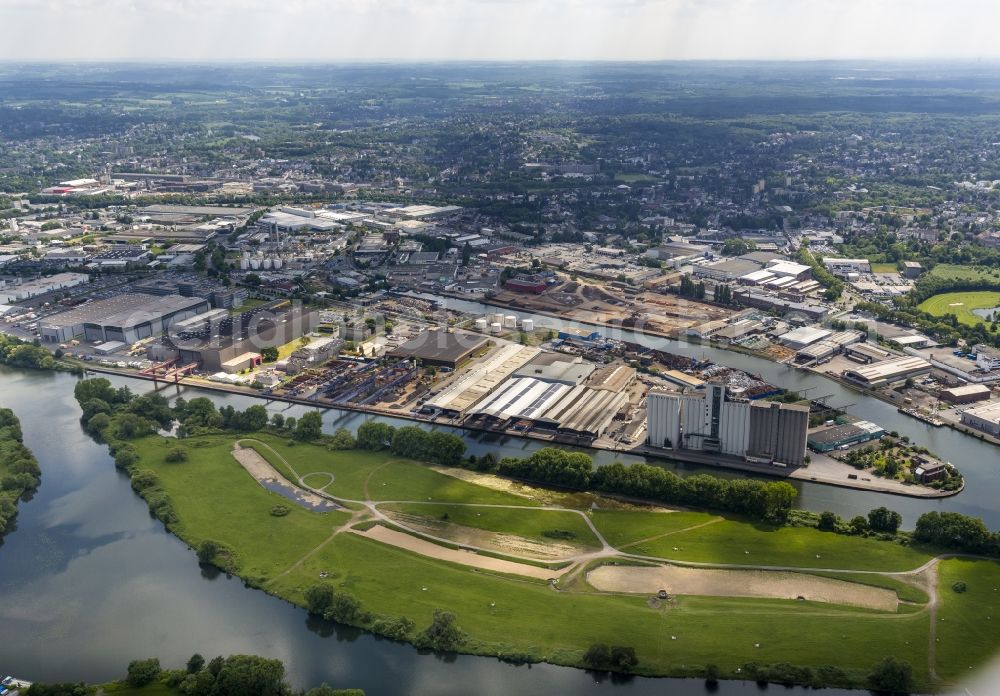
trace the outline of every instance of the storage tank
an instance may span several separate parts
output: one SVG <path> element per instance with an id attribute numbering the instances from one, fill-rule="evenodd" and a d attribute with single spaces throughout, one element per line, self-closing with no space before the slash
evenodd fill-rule
<path id="1" fill-rule="evenodd" d="M 496 334 L 500 334 L 502 331 L 502 324 L 499 322 L 493 322 L 491 325 L 491 331 Z"/>
<path id="2" fill-rule="evenodd" d="M 256 258 L 252 258 L 250 261 L 250 265 L 253 270 L 259 270 L 260 268 L 260 259 Z"/>
<path id="3" fill-rule="evenodd" d="M 490 322 L 496 322 L 501 323 L 504 321 L 504 317 L 503 313 L 495 313 L 490 315 Z"/>
<path id="4" fill-rule="evenodd" d="M 262 268 L 265 269 L 271 269 L 272 265 L 272 259 L 270 258 L 264 258 L 262 262 Z"/>
<path id="5" fill-rule="evenodd" d="M 514 315 L 506 315 L 503 322 L 505 328 L 514 329 L 517 325 L 517 317 Z"/>
<path id="6" fill-rule="evenodd" d="M 275 257 L 273 261 L 273 268 L 276 269 L 281 269 L 283 264 L 283 260 L 279 257 Z"/>
<path id="7" fill-rule="evenodd" d="M 248 269 L 250 265 L 249 258 L 244 257 L 240 261 L 240 266 L 241 270 L 246 270 Z"/>
<path id="8" fill-rule="evenodd" d="M 484 332 L 488 329 L 488 322 L 486 318 L 479 318 L 475 320 L 475 327 L 477 331 Z"/>
<path id="9" fill-rule="evenodd" d="M 522 330 L 525 332 L 532 332 L 534 329 L 534 319 L 523 319 L 521 323 Z"/>

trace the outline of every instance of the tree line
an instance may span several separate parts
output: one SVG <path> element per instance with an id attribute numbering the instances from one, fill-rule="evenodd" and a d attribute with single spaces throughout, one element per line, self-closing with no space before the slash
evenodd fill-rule
<path id="1" fill-rule="evenodd" d="M 10 408 L 1 408 L 0 413 L 0 537 L 12 529 L 17 512 L 17 503 L 22 497 L 35 491 L 40 483 L 41 472 L 37 461 L 32 453 L 23 443 L 23 436 L 19 420 Z"/>
<path id="2" fill-rule="evenodd" d="M 245 696 L 249 694 L 256 696 L 365 696 L 361 689 L 335 689 L 326 684 L 304 691 L 295 690 L 285 682 L 285 666 L 280 660 L 251 655 L 239 654 L 207 660 L 196 652 L 182 669 L 163 669 L 157 657 L 130 661 L 122 686 L 134 689 L 144 689 L 153 685 L 161 685 L 171 692 L 189 696 Z M 81 682 L 77 683 L 35 683 L 25 691 L 26 696 L 86 696 L 94 690 Z"/>

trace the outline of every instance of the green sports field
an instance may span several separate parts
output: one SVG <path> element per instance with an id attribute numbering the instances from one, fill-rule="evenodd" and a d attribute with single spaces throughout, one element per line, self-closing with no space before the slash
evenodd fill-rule
<path id="1" fill-rule="evenodd" d="M 235 572 L 252 584 L 303 606 L 308 588 L 323 581 L 358 600 L 373 619 L 405 616 L 416 624 L 411 637 L 428 625 L 437 608 L 453 612 L 465 636 L 461 651 L 581 666 L 583 653 L 596 642 L 635 647 L 640 674 L 698 676 L 706 663 L 717 664 L 724 676 L 736 677 L 745 663 L 791 663 L 818 671 L 828 665 L 842 669 L 838 683 L 860 686 L 871 667 L 885 655 L 900 655 L 912 664 L 918 689 L 932 689 L 929 652 L 930 628 L 928 597 L 919 587 L 930 575 L 912 572 L 932 558 L 929 551 L 892 543 L 797 528 L 777 528 L 701 512 L 601 508 L 584 512 L 559 506 L 560 494 L 546 491 L 535 499 L 504 490 L 502 479 L 487 487 L 384 453 L 333 450 L 258 433 L 256 451 L 291 481 L 306 479 L 308 485 L 357 502 L 347 511 L 316 513 L 300 507 L 259 485 L 232 456 L 233 435 L 201 436 L 180 441 L 189 458 L 178 464 L 164 461 L 177 440 L 151 437 L 133 442 L 141 457 L 136 469 L 152 471 L 178 514 L 171 530 L 193 546 L 209 538 L 226 548 Z M 843 604 L 786 599 L 683 595 L 661 604 L 644 595 L 597 592 L 586 582 L 586 573 L 599 562 L 635 563 L 627 554 L 686 562 L 827 569 L 819 575 L 894 590 L 903 601 L 896 611 L 876 611 Z M 359 531 L 380 523 L 377 513 L 405 514 L 399 530 L 415 515 L 488 534 L 545 542 L 555 529 L 570 534 L 580 553 L 554 572 L 566 587 L 558 591 L 541 579 L 475 565 L 497 555 L 474 551 L 458 562 L 363 536 Z M 946 561 L 941 564 L 939 627 L 935 665 L 940 674 L 959 676 L 969 661 L 979 665 L 1000 646 L 1000 633 L 966 628 L 986 599 L 983 588 L 1000 586 L 1000 564 Z M 957 576 L 970 578 L 968 595 L 946 595 Z M 284 517 L 270 514 L 278 504 L 292 508 Z M 587 519 L 612 548 L 604 550 Z"/>
<path id="2" fill-rule="evenodd" d="M 960 322 L 967 325 L 973 325 L 987 321 L 972 311 L 978 309 L 992 309 L 1000 306 L 1000 292 L 994 291 L 970 291 L 968 292 L 958 292 L 944 293 L 930 297 L 919 305 L 919 309 L 935 316 L 943 316 L 947 314 L 955 314 Z M 1000 320 L 1000 309 L 996 314 Z"/>

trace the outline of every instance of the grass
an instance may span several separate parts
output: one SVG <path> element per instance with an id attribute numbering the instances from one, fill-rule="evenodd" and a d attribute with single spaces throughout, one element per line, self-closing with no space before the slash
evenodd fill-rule
<path id="1" fill-rule="evenodd" d="M 994 291 L 971 291 L 967 292 L 960 292 L 944 293 L 932 296 L 919 305 L 919 309 L 936 316 L 943 316 L 947 314 L 955 314 L 959 322 L 968 325 L 975 325 L 987 321 L 982 317 L 977 315 L 971 310 L 978 309 L 991 309 L 1000 306 L 1000 292 Z"/>
<path id="2" fill-rule="evenodd" d="M 871 263 L 870 265 L 873 273 L 895 273 L 899 271 L 896 263 Z"/>
<path id="3" fill-rule="evenodd" d="M 595 526 L 612 546 L 620 547 L 664 534 L 674 534 L 679 531 L 697 525 L 723 519 L 715 515 L 697 512 L 660 512 L 605 510 L 591 512 L 591 519 Z"/>
<path id="4" fill-rule="evenodd" d="M 929 600 L 927 593 L 920 588 L 893 576 L 861 573 L 837 572 L 810 571 L 809 574 L 866 585 L 893 590 L 901 601 L 910 602 L 917 604 L 926 604 Z"/>
<path id="5" fill-rule="evenodd" d="M 717 523 L 630 546 L 627 552 L 681 561 L 728 564 L 745 564 L 807 568 L 830 568 L 856 570 L 901 571 L 915 569 L 931 558 L 930 554 L 900 544 L 859 537 L 844 536 L 811 528 L 789 527 L 776 528 L 765 525 L 727 519 Z"/>
<path id="6" fill-rule="evenodd" d="M 928 688 L 928 613 L 910 605 L 890 615 L 847 606 L 782 600 L 683 596 L 657 609 L 648 605 L 645 598 L 592 592 L 583 583 L 572 592 L 555 592 L 540 581 L 497 574 L 421 556 L 344 531 L 333 536 L 333 531 L 348 520 L 348 513 L 313 513 L 292 505 L 287 517 L 271 517 L 270 507 L 288 501 L 259 487 L 231 457 L 232 436 L 220 435 L 185 439 L 188 461 L 168 464 L 164 456 L 178 441 L 155 437 L 136 441 L 141 468 L 154 470 L 181 520 L 172 530 L 192 545 L 208 537 L 230 547 L 238 575 L 278 596 L 303 606 L 305 589 L 320 581 L 320 574 L 377 616 L 411 618 L 419 631 L 428 625 L 435 609 L 451 610 L 468 637 L 462 652 L 529 655 L 531 659 L 580 666 L 584 651 L 595 642 L 635 646 L 641 674 L 697 675 L 706 662 L 718 663 L 724 677 L 751 660 L 761 664 L 788 662 L 814 668 L 836 664 L 859 683 L 874 664 L 886 655 L 901 655 L 912 664 L 919 689 Z M 699 512 L 602 511 L 591 512 L 591 519 L 613 545 L 639 542 L 628 551 L 702 562 L 866 569 L 889 571 L 916 568 L 929 557 L 918 548 L 800 528 L 772 528 Z M 453 502 L 537 506 L 537 501 L 480 486 L 383 453 L 339 452 L 259 434 L 301 473 L 330 472 L 335 478 L 327 489 L 352 498 L 364 498 L 365 482 L 374 499 L 411 501 L 387 506 L 474 527 L 542 539 L 547 529 L 568 529 L 589 543 L 596 542 L 579 516 L 569 512 L 455 506 Z M 968 594 L 944 597 L 942 627 L 961 647 L 950 647 L 943 637 L 938 659 L 954 673 L 988 658 L 999 636 L 980 620 L 988 590 L 1000 586 L 1000 565 L 946 561 L 941 567 L 944 587 L 946 571 L 969 582 Z M 897 579 L 879 575 L 829 574 L 842 579 L 894 589 L 911 602 L 926 598 Z M 432 505 L 414 503 L 431 497 Z"/>
<path id="7" fill-rule="evenodd" d="M 384 505 L 379 508 L 385 512 L 393 511 L 425 517 L 487 531 L 505 533 L 543 542 L 566 543 L 593 549 L 602 547 L 580 514 L 564 511 L 530 510 L 507 508 L 473 507 L 442 504 L 421 504 L 405 503 Z M 544 533 L 556 530 L 568 532 L 574 536 L 567 539 L 547 537 Z"/>
<path id="8" fill-rule="evenodd" d="M 965 559 L 948 559 L 940 563 L 938 583 L 939 601 L 939 620 L 937 626 L 937 672 L 946 679 L 966 678 L 972 674 L 970 668 L 976 668 L 994 657 L 1000 632 L 1000 563 L 993 561 Z M 951 588 L 958 581 L 967 583 L 965 593 L 957 593 Z"/>
<path id="9" fill-rule="evenodd" d="M 946 279 L 977 280 L 987 280 L 1000 282 L 1000 270 L 983 266 L 969 266 L 950 264 L 938 264 L 930 272 L 931 275 Z"/>
<path id="10" fill-rule="evenodd" d="M 142 687 L 132 687 L 120 681 L 103 684 L 98 687 L 98 692 L 102 692 L 108 696 L 174 696 L 181 693 L 179 690 L 171 688 L 162 682 L 157 681 Z"/>
<path id="11" fill-rule="evenodd" d="M 486 488 L 435 471 L 427 467 L 383 453 L 356 450 L 329 452 L 307 444 L 288 445 L 288 441 L 273 436 L 256 434 L 252 438 L 265 442 L 287 460 L 299 475 L 304 477 L 311 486 L 329 480 L 329 476 L 308 478 L 309 474 L 332 473 L 335 479 L 322 489 L 332 495 L 354 500 L 370 499 L 375 501 L 410 500 L 490 504 L 539 505 L 532 499 Z M 253 446 L 257 451 L 280 470 L 284 469 L 268 448 Z M 293 480 L 290 472 L 284 472 Z"/>
<path id="12" fill-rule="evenodd" d="M 716 662 L 726 674 L 749 661 L 764 663 L 788 661 L 813 666 L 832 664 L 863 673 L 885 654 L 907 655 L 919 674 L 925 673 L 927 616 L 892 616 L 892 631 L 886 631 L 885 616 L 839 607 L 821 606 L 790 601 L 684 597 L 667 610 L 651 609 L 643 598 L 583 593 L 556 593 L 539 583 L 502 578 L 418 556 L 353 535 L 340 535 L 294 572 L 281 578 L 272 589 L 301 603 L 304 592 L 323 570 L 329 572 L 334 582 L 378 614 L 410 617 L 420 631 L 429 623 L 434 609 L 445 607 L 456 614 L 459 625 L 479 649 L 489 653 L 489 646 L 514 646 L 538 659 L 578 665 L 583 651 L 594 642 L 634 645 L 642 672 L 664 674 L 685 666 Z"/>

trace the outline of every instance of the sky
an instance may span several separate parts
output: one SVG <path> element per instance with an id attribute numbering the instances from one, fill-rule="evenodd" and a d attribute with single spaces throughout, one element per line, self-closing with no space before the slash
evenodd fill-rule
<path id="1" fill-rule="evenodd" d="M 1000 22 L 1000 2 L 989 0 L 664 0 L 0 0 L 0 61 L 116 60 L 401 61 L 481 60 L 893 59 L 994 59 L 1000 57 L 1000 43 L 991 36 Z"/>

